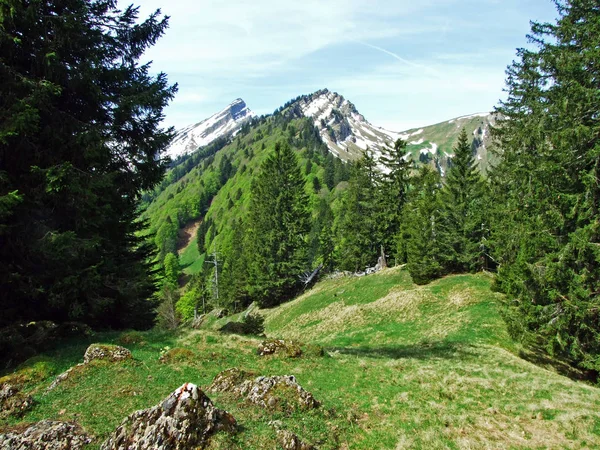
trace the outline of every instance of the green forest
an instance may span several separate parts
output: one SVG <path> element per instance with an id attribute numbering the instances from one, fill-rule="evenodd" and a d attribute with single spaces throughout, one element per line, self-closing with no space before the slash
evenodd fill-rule
<path id="1" fill-rule="evenodd" d="M 112 0 L 32 1 L 0 0 L 0 369 L 4 375 L 31 358 L 93 333 L 149 332 L 147 340 L 166 335 L 170 341 L 198 322 L 209 320 L 207 336 L 227 348 L 212 326 L 225 315 L 243 323 L 233 333 L 303 336 L 317 326 L 308 320 L 304 329 L 294 322 L 304 312 L 295 299 L 309 298 L 316 315 L 331 298 L 319 297 L 319 289 L 330 289 L 342 298 L 355 288 L 334 286 L 338 279 L 354 279 L 366 298 L 379 288 L 375 272 L 391 270 L 385 289 L 401 284 L 406 291 L 424 293 L 439 300 L 437 287 L 464 280 L 498 311 L 488 315 L 507 329 L 506 348 L 512 352 L 516 346 L 577 371 L 595 385 L 600 366 L 600 7 L 595 0 L 558 0 L 555 23 L 532 23 L 527 47 L 519 49 L 506 72 L 506 99 L 495 106 L 489 161 L 483 166 L 476 156 L 479 136 L 463 126 L 454 142 L 447 169 L 402 138 L 377 155 L 367 148 L 359 159 L 343 161 L 328 150 L 312 120 L 304 116 L 295 98 L 270 114 L 251 118 L 236 134 L 223 137 L 173 161 L 164 155 L 176 132 L 163 126 L 164 110 L 177 94 L 178 84 L 140 58 L 168 31 L 169 19 L 159 11 L 140 21 L 138 7 L 119 8 Z M 314 331 L 320 346 L 344 347 L 347 336 L 327 337 Z M 374 324 L 379 336 L 389 336 L 390 325 Z M 476 335 L 489 346 L 494 339 Z M 218 448 L 238 448 L 231 441 Z"/>

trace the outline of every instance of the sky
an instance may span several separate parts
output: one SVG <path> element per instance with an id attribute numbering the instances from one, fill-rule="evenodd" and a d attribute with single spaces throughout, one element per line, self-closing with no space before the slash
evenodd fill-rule
<path id="1" fill-rule="evenodd" d="M 201 121 L 241 97 L 256 114 L 269 114 L 290 99 L 324 88 L 337 92 L 353 103 L 371 124 L 397 131 L 432 124 L 463 115 L 489 111 L 504 97 L 505 69 L 515 58 L 516 49 L 528 45 L 526 36 L 530 29 L 530 21 L 555 21 L 557 14 L 552 0 L 227 0 L 133 0 L 140 8 L 140 19 L 159 9 L 170 18 L 167 32 L 144 56 L 144 60 L 152 61 L 152 70 L 167 72 L 170 82 L 179 84 L 179 93 L 166 111 L 165 124 L 179 128 Z"/>

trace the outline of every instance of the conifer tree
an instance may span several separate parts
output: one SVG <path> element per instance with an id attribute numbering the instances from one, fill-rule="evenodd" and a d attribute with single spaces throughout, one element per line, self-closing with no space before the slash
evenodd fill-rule
<path id="1" fill-rule="evenodd" d="M 418 284 L 424 284 L 445 274 L 446 270 L 444 263 L 447 259 L 449 249 L 448 236 L 444 220 L 443 207 L 441 201 L 441 182 L 439 173 L 435 170 L 428 166 L 422 166 L 412 180 L 413 187 L 404 209 L 404 221 L 401 232 L 406 250 L 408 269 L 414 282 Z"/>
<path id="2" fill-rule="evenodd" d="M 503 203 L 502 210 L 497 212 L 493 230 L 494 251 L 499 263 L 498 286 L 507 296 L 505 316 L 512 335 L 543 347 L 551 353 L 562 357 L 581 367 L 600 371 L 600 195 L 600 154 L 599 150 L 600 122 L 598 49 L 600 45 L 600 6 L 596 0 L 559 0 L 557 4 L 559 17 L 556 23 L 533 23 L 530 40 L 536 47 L 518 50 L 518 60 L 507 70 L 508 100 L 497 109 L 504 119 L 500 121 L 496 134 L 502 147 L 501 162 L 492 174 L 495 198 Z"/>
<path id="3" fill-rule="evenodd" d="M 399 233 L 402 221 L 402 212 L 406 202 L 409 182 L 410 172 L 412 164 L 406 156 L 406 141 L 398 139 L 395 143 L 393 148 L 385 148 L 382 152 L 380 159 L 386 170 L 382 178 L 381 188 L 379 194 L 379 199 L 381 206 L 381 219 L 380 224 L 382 228 L 382 244 L 386 252 L 393 252 L 398 260 L 398 255 L 396 254 L 398 233 Z"/>
<path id="4" fill-rule="evenodd" d="M 444 263 L 448 272 L 467 272 L 481 269 L 484 256 L 481 250 L 482 232 L 487 229 L 484 200 L 484 182 L 472 153 L 472 147 L 468 139 L 466 131 L 464 127 L 460 132 L 448 172 L 442 194 L 446 224 L 447 238 L 451 245 L 451 252 L 448 260 Z"/>
<path id="5" fill-rule="evenodd" d="M 320 198 L 319 204 L 316 215 L 313 220 L 310 236 L 309 257 L 309 262 L 312 268 L 319 264 L 323 264 L 323 271 L 329 271 L 333 269 L 334 261 L 334 238 L 332 228 L 333 228 L 334 216 L 328 201 L 324 198 Z"/>
<path id="6" fill-rule="evenodd" d="M 300 286 L 299 277 L 307 268 L 308 235 L 310 231 L 310 216 L 308 208 L 308 196 L 305 190 L 305 180 L 299 167 L 297 157 L 288 144 L 277 143 L 272 154 L 265 161 L 251 188 L 251 201 L 249 211 L 249 252 L 251 259 L 249 266 L 249 286 L 251 297 L 257 300 L 264 306 L 274 306 L 292 297 Z"/>
<path id="7" fill-rule="evenodd" d="M 232 228 L 231 246 L 224 253 L 224 262 L 222 276 L 222 294 L 228 306 L 234 310 L 239 310 L 249 305 L 250 301 L 248 291 L 248 267 L 251 262 L 252 255 L 248 255 L 248 236 L 245 232 L 245 225 L 242 220 L 238 220 L 233 223 Z"/>
<path id="8" fill-rule="evenodd" d="M 340 267 L 345 270 L 354 271 L 363 270 L 367 267 L 375 265 L 379 256 L 382 237 L 380 217 L 380 207 L 378 191 L 380 184 L 380 174 L 378 170 L 372 153 L 367 150 L 359 161 L 353 164 L 350 173 L 349 185 L 344 197 L 336 228 L 337 242 L 337 250 Z"/>
<path id="9" fill-rule="evenodd" d="M 139 58 L 165 31 L 168 21 L 157 12 L 138 24 L 138 9 L 131 6 L 120 12 L 114 0 L 82 0 L 30 2 L 7 0 L 0 3 L 0 276 L 2 282 L 0 297 L 0 325 L 22 320 L 80 321 L 99 326 L 142 327 L 152 326 L 154 305 L 149 299 L 155 288 L 150 265 L 151 248 L 139 234 L 145 225 L 138 220 L 137 206 L 142 190 L 149 190 L 161 179 L 167 161 L 160 156 L 171 139 L 171 130 L 161 130 L 162 111 L 177 89 L 168 85 L 165 74 L 151 75 L 149 65 L 139 65 Z"/>
<path id="10" fill-rule="evenodd" d="M 177 286 L 179 278 L 181 274 L 181 269 L 177 255 L 173 253 L 168 253 L 165 258 L 164 263 L 164 269 L 165 275 L 164 282 L 172 285 Z"/>

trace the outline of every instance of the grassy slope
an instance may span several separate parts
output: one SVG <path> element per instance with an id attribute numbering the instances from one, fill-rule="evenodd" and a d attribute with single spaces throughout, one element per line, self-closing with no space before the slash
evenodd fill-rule
<path id="1" fill-rule="evenodd" d="M 437 150 L 436 155 L 440 159 L 440 163 L 446 171 L 447 169 L 447 161 L 446 154 L 453 155 L 460 131 L 465 128 L 469 136 L 477 137 L 483 139 L 486 146 L 478 149 L 477 156 L 481 170 L 485 172 L 494 160 L 493 155 L 488 151 L 492 143 L 489 134 L 489 128 L 486 132 L 484 137 L 483 131 L 487 129 L 490 123 L 494 125 L 495 119 L 490 116 L 482 117 L 477 115 L 458 118 L 422 128 L 422 130 L 416 128 L 404 132 L 412 135 L 408 140 L 407 150 L 413 154 L 413 160 L 419 161 L 420 151 L 426 149 L 431 149 L 433 144 L 437 144 Z M 421 142 L 417 144 L 411 144 L 411 142 Z"/>
<path id="2" fill-rule="evenodd" d="M 107 342 L 125 343 L 133 352 L 135 361 L 123 364 L 95 366 L 46 395 L 41 395 L 54 373 L 80 361 L 87 342 L 75 343 L 50 356 L 39 380 L 30 385 L 39 403 L 23 420 L 31 421 L 43 418 L 76 419 L 102 439 L 131 411 L 153 405 L 188 380 L 205 388 L 219 371 L 231 367 L 250 369 L 260 374 L 292 374 L 324 404 L 319 410 L 306 413 L 270 413 L 222 394 L 210 394 L 217 406 L 231 411 L 243 427 L 235 437 L 217 435 L 211 448 L 277 449 L 274 432 L 267 424 L 269 420 L 281 420 L 286 427 L 323 449 L 340 448 L 365 449 L 426 448 L 598 448 L 600 444 L 600 389 L 567 379 L 514 356 L 517 349 L 509 339 L 497 311 L 497 295 L 489 292 L 490 279 L 484 275 L 450 276 L 424 287 L 414 286 L 404 270 L 392 269 L 372 276 L 323 281 L 297 300 L 266 312 L 266 334 L 273 337 L 289 337 L 324 345 L 330 356 L 289 359 L 277 357 L 261 358 L 255 355 L 256 339 L 220 335 L 211 329 L 173 335 L 160 333 L 106 334 L 95 338 Z M 163 346 L 190 348 L 194 356 L 176 364 L 160 364 L 158 359 Z"/>

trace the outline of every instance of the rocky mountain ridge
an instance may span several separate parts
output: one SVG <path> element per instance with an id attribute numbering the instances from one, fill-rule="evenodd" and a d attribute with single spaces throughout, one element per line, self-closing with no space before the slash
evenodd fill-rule
<path id="1" fill-rule="evenodd" d="M 249 120 L 256 115 L 247 107 L 243 100 L 239 98 L 231 103 L 225 108 L 206 119 L 197 123 L 178 130 L 171 144 L 165 153 L 173 159 L 180 156 L 194 152 L 199 148 L 208 145 L 215 140 L 221 137 L 234 134 Z"/>
<path id="2" fill-rule="evenodd" d="M 368 122 L 352 103 L 339 94 L 323 89 L 312 94 L 299 97 L 287 107 L 295 116 L 311 118 L 323 141 L 328 147 L 331 153 L 345 161 L 358 159 L 368 147 L 377 160 L 383 148 L 393 146 L 397 138 L 407 141 L 407 157 L 412 156 L 413 160 L 423 163 L 429 163 L 436 166 L 443 175 L 448 167 L 459 132 L 464 127 L 473 137 L 473 150 L 481 164 L 483 171 L 487 169 L 489 157 L 487 150 L 491 141 L 490 128 L 495 122 L 493 113 L 480 113 L 459 117 L 433 125 L 397 132 L 378 127 Z"/>
<path id="3" fill-rule="evenodd" d="M 338 93 L 323 89 L 310 94 L 300 96 L 278 109 L 274 114 L 283 114 L 296 118 L 309 118 L 317 130 L 322 140 L 333 155 L 344 161 L 357 160 L 368 148 L 377 160 L 385 147 L 391 147 L 398 138 L 407 141 L 407 158 L 412 157 L 413 161 L 434 166 L 444 175 L 449 165 L 459 132 L 464 127 L 473 137 L 473 151 L 479 161 L 482 171 L 486 171 L 490 163 L 490 155 L 487 151 L 491 141 L 490 127 L 495 124 L 497 118 L 491 113 L 479 113 L 459 117 L 436 124 L 399 132 L 388 130 L 371 124 L 357 109 L 354 104 Z M 179 130 L 166 153 L 172 158 L 191 153 L 221 137 L 235 135 L 243 125 L 255 116 L 242 99 L 237 99 L 221 111 L 198 123 Z"/>

